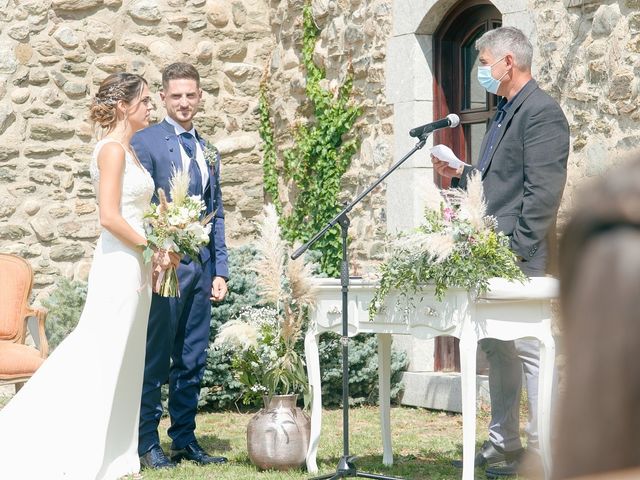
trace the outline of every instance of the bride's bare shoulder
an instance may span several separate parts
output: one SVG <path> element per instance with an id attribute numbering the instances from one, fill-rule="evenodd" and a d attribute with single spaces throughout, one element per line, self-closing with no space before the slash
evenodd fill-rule
<path id="1" fill-rule="evenodd" d="M 117 166 L 123 166 L 125 162 L 125 149 L 118 141 L 106 141 L 101 144 L 103 145 L 98 145 L 99 149 L 97 153 L 97 160 L 98 166 L 101 170 L 108 166 L 116 167 Z"/>

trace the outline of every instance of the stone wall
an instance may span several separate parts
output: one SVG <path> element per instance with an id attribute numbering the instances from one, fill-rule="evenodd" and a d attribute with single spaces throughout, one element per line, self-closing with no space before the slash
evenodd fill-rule
<path id="1" fill-rule="evenodd" d="M 94 193 L 87 169 L 96 133 L 86 119 L 90 98 L 107 74 L 124 70 L 141 74 L 149 81 L 156 103 L 155 121 L 164 115 L 158 95 L 161 67 L 179 59 L 194 63 L 201 73 L 204 101 L 196 123 L 200 131 L 217 145 L 223 155 L 222 187 L 227 217 L 228 243 L 233 246 L 250 241 L 254 233 L 254 222 L 264 202 L 257 106 L 260 78 L 265 71 L 269 74 L 273 115 L 280 149 L 291 142 L 290 127 L 304 115 L 304 76 L 300 66 L 302 1 L 223 0 L 0 0 L 0 251 L 16 253 L 29 259 L 35 270 L 36 293 L 45 291 L 61 276 L 85 278 L 99 230 Z M 346 62 L 352 61 L 355 75 L 354 95 L 365 110 L 357 129 L 364 143 L 344 181 L 345 200 L 363 188 L 389 161 L 390 110 L 383 95 L 385 43 L 390 25 L 390 5 L 388 0 L 314 1 L 314 13 L 322 32 L 316 57 L 334 83 L 344 78 Z M 375 229 L 384 230 L 384 196 L 383 189 L 355 212 L 351 231 L 356 261 L 377 256 L 382 245 Z"/>
<path id="2" fill-rule="evenodd" d="M 569 120 L 571 131 L 571 148 L 568 181 L 560 213 L 560 224 L 564 222 L 571 207 L 574 190 L 589 179 L 601 173 L 612 164 L 624 159 L 640 147 L 640 111 L 638 107 L 639 80 L 637 74 L 640 67 L 640 0 L 601 1 L 587 0 L 565 0 L 561 2 L 553 0 L 529 0 L 529 7 L 533 13 L 537 39 L 535 62 L 537 66 L 537 78 L 541 86 L 559 101 Z"/>
<path id="3" fill-rule="evenodd" d="M 364 113 L 354 127 L 363 144 L 343 179 L 341 202 L 352 199 L 389 167 L 391 159 L 392 107 L 387 104 L 384 91 L 386 42 L 391 30 L 391 0 L 314 0 L 312 4 L 314 20 L 321 31 L 314 57 L 316 64 L 326 69 L 327 82 L 324 86 L 331 89 L 342 83 L 346 76 L 349 63 L 353 66 L 353 99 L 362 108 Z M 300 119 L 309 115 L 305 100 L 305 73 L 301 64 L 303 0 L 272 1 L 270 19 L 276 43 L 268 70 L 268 82 L 277 143 L 280 150 L 291 144 L 292 128 Z M 379 259 L 382 252 L 382 233 L 386 230 L 385 207 L 385 188 L 382 186 L 353 210 L 351 217 L 350 238 L 352 274 L 364 274 L 371 260 Z M 283 184 L 280 197 L 286 201 L 288 197 Z"/>
<path id="4" fill-rule="evenodd" d="M 156 120 L 164 116 L 158 94 L 161 67 L 177 59 L 193 62 L 201 72 L 205 99 L 198 120 L 199 131 L 215 142 L 223 154 L 223 193 L 226 206 L 229 245 L 240 245 L 253 239 L 255 221 L 264 202 L 257 107 L 260 78 L 267 77 L 278 150 L 291 144 L 291 127 L 307 116 L 301 54 L 303 0 L 0 0 L 0 251 L 17 253 L 29 259 L 36 271 L 36 291 L 43 292 L 61 276 L 84 278 L 99 230 L 93 189 L 87 171 L 95 135 L 85 117 L 90 98 L 100 81 L 113 71 L 129 70 L 148 78 L 157 104 Z M 570 207 L 575 187 L 640 146 L 637 71 L 640 65 L 640 0 L 517 0 L 518 13 L 531 32 L 535 48 L 534 69 L 541 86 L 559 100 L 569 119 L 572 135 L 569 179 L 561 211 L 561 223 Z M 355 129 L 363 144 L 343 182 L 343 201 L 352 198 L 389 166 L 394 157 L 393 109 L 385 95 L 388 44 L 392 34 L 392 14 L 401 10 L 401 0 L 312 0 L 314 16 L 321 32 L 314 59 L 327 70 L 327 87 L 332 88 L 344 79 L 349 62 L 354 66 L 354 98 L 365 110 Z M 363 273 L 380 255 L 389 201 L 384 185 L 351 214 L 353 273 Z M 434 3 L 445 12 L 455 2 L 444 0 Z M 408 55 L 395 49 L 393 55 Z M 397 58 L 387 64 L 398 65 Z"/>

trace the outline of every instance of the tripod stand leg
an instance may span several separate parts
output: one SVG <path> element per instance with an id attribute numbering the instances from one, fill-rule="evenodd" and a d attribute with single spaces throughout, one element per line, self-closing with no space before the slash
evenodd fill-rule
<path id="1" fill-rule="evenodd" d="M 361 472 L 357 472 L 355 476 L 363 478 L 368 478 L 382 480 L 401 480 L 400 478 L 396 477 L 392 477 L 378 474 L 374 474 Z"/>

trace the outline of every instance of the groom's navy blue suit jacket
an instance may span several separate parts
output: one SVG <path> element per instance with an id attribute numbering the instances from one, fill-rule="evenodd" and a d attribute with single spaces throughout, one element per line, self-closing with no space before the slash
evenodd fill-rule
<path id="1" fill-rule="evenodd" d="M 168 197 L 170 189 L 169 183 L 174 169 L 183 169 L 182 161 L 181 148 L 173 126 L 163 121 L 136 133 L 131 142 L 140 161 L 153 177 L 156 188 L 162 188 Z M 213 219 L 209 246 L 201 248 L 201 259 L 203 263 L 211 257 L 212 271 L 214 276 L 228 277 L 228 258 L 225 240 L 224 212 L 220 186 L 220 160 L 219 153 L 214 167 L 209 167 L 209 180 L 204 187 L 203 198 L 207 206 L 207 213 L 215 212 Z M 205 141 L 196 133 L 197 138 L 204 152 Z M 156 191 L 153 201 L 158 202 Z"/>

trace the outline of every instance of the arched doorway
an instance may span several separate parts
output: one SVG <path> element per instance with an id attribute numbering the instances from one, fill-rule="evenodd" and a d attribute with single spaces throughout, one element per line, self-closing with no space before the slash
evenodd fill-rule
<path id="1" fill-rule="evenodd" d="M 487 31 L 502 25 L 502 15 L 492 3 L 486 0 L 465 0 L 456 5 L 442 21 L 433 36 L 434 68 L 434 118 L 442 118 L 451 113 L 456 113 L 460 118 L 460 128 L 438 130 L 434 135 L 434 144 L 442 143 L 450 146 L 457 156 L 468 163 L 476 164 L 479 154 L 480 146 L 488 125 L 496 109 L 497 97 L 486 92 L 477 82 L 478 53 L 475 48 L 475 41 Z M 435 342 L 434 355 L 434 370 L 439 371 L 460 371 L 458 340 L 451 337 L 438 337 Z M 436 183 L 443 187 L 448 187 L 448 180 L 436 177 Z"/>

